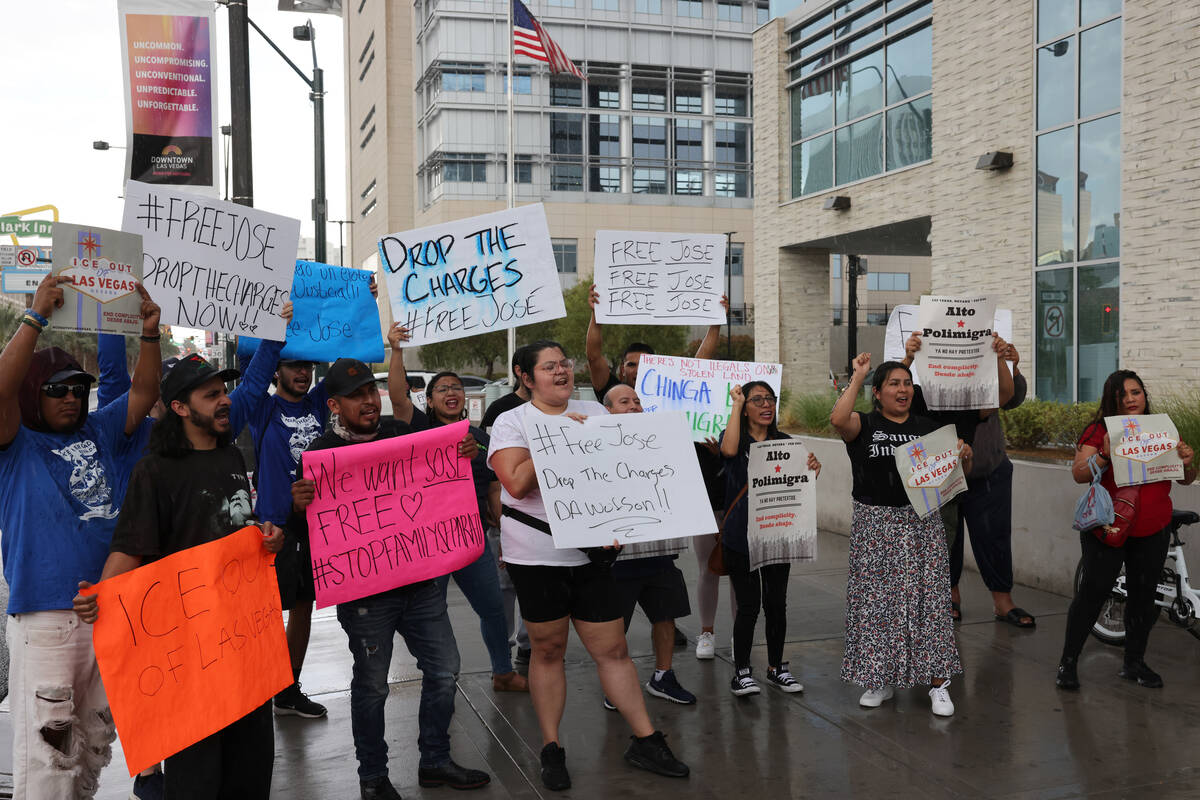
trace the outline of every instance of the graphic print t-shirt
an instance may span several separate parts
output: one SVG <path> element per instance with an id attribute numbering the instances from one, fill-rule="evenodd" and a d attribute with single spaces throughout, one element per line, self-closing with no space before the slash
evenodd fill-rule
<path id="1" fill-rule="evenodd" d="M 0 534 L 5 578 L 10 588 L 8 614 L 70 609 L 80 581 L 98 582 L 133 465 L 145 450 L 151 425 L 143 423 L 131 436 L 124 435 L 129 396 L 125 393 L 103 408 L 89 413 L 81 429 L 69 434 L 43 433 L 21 426 L 9 446 L 0 451 Z"/>
<path id="2" fill-rule="evenodd" d="M 869 505 L 899 507 L 911 505 L 896 466 L 893 450 L 895 446 L 926 435 L 940 428 L 944 424 L 927 418 L 911 414 L 903 424 L 886 419 L 878 410 L 869 414 L 855 413 L 860 417 L 861 429 L 857 439 L 845 443 L 851 462 L 853 474 L 852 498 Z"/>
<path id="3" fill-rule="evenodd" d="M 178 459 L 149 454 L 136 464 L 112 540 L 112 551 L 142 557 L 148 562 L 188 548 L 213 541 L 256 522 L 251 506 L 250 486 L 241 454 L 234 445 L 211 450 L 193 451 Z"/>
<path id="4" fill-rule="evenodd" d="M 260 519 L 280 525 L 286 523 L 292 504 L 291 490 L 300 456 L 314 440 L 324 432 L 329 416 L 329 411 L 326 403 L 327 395 L 322 381 L 298 402 L 289 402 L 277 394 L 270 397 L 250 420 L 251 433 L 256 444 L 258 497 L 257 513 Z"/>

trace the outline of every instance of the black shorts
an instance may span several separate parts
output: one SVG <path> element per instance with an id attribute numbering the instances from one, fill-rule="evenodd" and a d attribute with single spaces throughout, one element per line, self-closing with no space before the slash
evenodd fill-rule
<path id="1" fill-rule="evenodd" d="M 650 622 L 654 623 L 677 619 L 689 616 L 691 611 L 688 593 L 682 572 L 672 562 L 653 573 L 628 577 L 618 577 L 614 579 L 621 605 L 626 627 L 630 624 L 636 606 L 640 605 Z"/>
<path id="2" fill-rule="evenodd" d="M 508 563 L 506 567 L 516 590 L 522 619 L 530 623 L 540 623 L 554 621 L 566 617 L 585 622 L 606 622 L 622 618 L 621 601 L 609 566 L 591 563 L 573 567 L 534 565 L 523 565 Z"/>
<path id="3" fill-rule="evenodd" d="M 287 610 L 315 601 L 315 587 L 311 564 L 311 555 L 307 541 L 301 540 L 286 532 L 283 549 L 274 558 L 282 608 Z"/>

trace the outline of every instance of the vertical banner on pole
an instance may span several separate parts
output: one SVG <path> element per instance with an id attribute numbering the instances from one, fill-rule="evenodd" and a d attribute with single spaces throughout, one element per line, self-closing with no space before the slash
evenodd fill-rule
<path id="1" fill-rule="evenodd" d="M 202 0 L 118 0 L 123 59 L 127 140 L 125 179 L 148 183 L 181 185 L 216 196 L 218 170 L 215 77 L 216 34 L 213 3 Z"/>

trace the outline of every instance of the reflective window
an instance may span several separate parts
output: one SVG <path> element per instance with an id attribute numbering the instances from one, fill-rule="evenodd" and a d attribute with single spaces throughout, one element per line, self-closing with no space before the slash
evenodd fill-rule
<path id="1" fill-rule="evenodd" d="M 583 168 L 581 164 L 551 164 L 551 190 L 556 191 L 583 191 Z"/>
<path id="2" fill-rule="evenodd" d="M 1079 117 L 1084 118 L 1119 108 L 1121 100 L 1122 76 L 1122 22 L 1118 19 L 1080 33 L 1080 101 Z"/>
<path id="3" fill-rule="evenodd" d="M 930 90 L 932 86 L 932 27 L 927 27 L 889 44 L 886 49 L 887 69 L 887 103 L 892 104 L 903 101 Z"/>
<path id="4" fill-rule="evenodd" d="M 1066 128 L 1037 137 L 1036 198 L 1036 264 L 1041 265 L 1074 261 L 1075 233 L 1074 128 Z"/>
<path id="5" fill-rule="evenodd" d="M 635 167 L 633 171 L 633 193 L 656 194 L 667 194 L 666 168 L 657 168 Z"/>
<path id="6" fill-rule="evenodd" d="M 833 134 L 826 134 L 793 147 L 793 197 L 827 189 L 833 185 Z M 797 177 L 795 167 L 799 164 L 799 174 Z M 798 186 L 801 191 L 796 191 Z"/>
<path id="7" fill-rule="evenodd" d="M 674 126 L 675 134 L 675 157 L 677 164 L 681 162 L 690 165 L 700 166 L 703 159 L 703 149 L 702 122 L 698 120 L 684 120 L 675 120 Z"/>
<path id="8" fill-rule="evenodd" d="M 892 170 L 931 159 L 932 155 L 932 96 L 926 96 L 891 109 L 887 113 L 887 169 Z"/>
<path id="9" fill-rule="evenodd" d="M 1121 13 L 1122 7 L 1122 0 L 1081 0 L 1081 25 L 1087 25 L 1112 16 Z"/>
<path id="10" fill-rule="evenodd" d="M 731 172 L 719 172 L 714 172 L 714 195 L 722 197 L 748 197 L 748 175 L 745 171 Z"/>
<path id="11" fill-rule="evenodd" d="M 715 114 L 719 115 L 744 117 L 749 115 L 747 105 L 747 90 L 739 88 L 717 88 L 715 95 Z"/>
<path id="12" fill-rule="evenodd" d="M 620 7 L 619 0 L 591 0 L 593 10 L 612 11 L 619 11 Z"/>
<path id="13" fill-rule="evenodd" d="M 676 170 L 675 175 L 675 194 L 680 195 L 701 195 L 703 191 L 703 172 L 699 170 Z"/>
<path id="14" fill-rule="evenodd" d="M 601 166 L 590 168 L 590 190 L 594 192 L 616 193 L 621 191 L 621 178 L 619 166 Z"/>
<path id="15" fill-rule="evenodd" d="M 486 182 L 486 160 L 481 156 L 463 153 L 445 153 L 443 157 L 443 182 Z"/>
<path id="16" fill-rule="evenodd" d="M 635 9 L 638 13 L 653 14 L 657 15 L 662 13 L 662 7 L 661 0 L 636 0 Z"/>
<path id="17" fill-rule="evenodd" d="M 926 3 L 913 10 L 891 20 L 887 24 L 887 30 L 889 33 L 903 29 L 919 20 L 930 16 L 932 9 L 932 3 Z M 889 3 L 889 11 L 894 7 Z"/>
<path id="18" fill-rule="evenodd" d="M 702 104 L 701 87 L 692 85 L 675 85 L 674 109 L 675 113 L 692 113 L 697 114 L 702 113 Z"/>
<path id="19" fill-rule="evenodd" d="M 485 74 L 481 71 L 477 73 L 462 71 L 444 71 L 442 75 L 442 91 L 472 92 L 485 92 Z"/>
<path id="20" fill-rule="evenodd" d="M 743 164 L 749 162 L 749 125 L 744 123 L 716 122 L 714 126 L 715 150 L 715 159 L 718 165 L 724 165 Z"/>
<path id="21" fill-rule="evenodd" d="M 733 242 L 729 244 L 728 254 L 729 264 L 729 274 L 735 277 L 744 275 L 744 243 L 738 242 Z"/>
<path id="22" fill-rule="evenodd" d="M 702 18 L 703 14 L 702 2 L 699 0 L 676 0 L 676 13 L 679 17 Z"/>
<path id="23" fill-rule="evenodd" d="M 1120 115 L 1114 114 L 1079 126 L 1079 206 L 1081 214 L 1080 225 L 1080 260 L 1091 260 L 1118 256 L 1120 251 L 1119 223 L 1121 214 L 1120 197 L 1121 156 Z"/>
<path id="24" fill-rule="evenodd" d="M 552 247 L 557 268 L 559 273 L 577 273 L 577 239 L 552 239 Z"/>
<path id="25" fill-rule="evenodd" d="M 816 53 L 829 46 L 833 41 L 833 32 L 831 31 L 822 36 L 803 45 L 800 49 L 799 54 L 799 58 L 804 59 Z"/>
<path id="26" fill-rule="evenodd" d="M 588 85 L 589 106 L 595 108 L 619 108 L 620 104 L 619 88 L 615 85 L 599 82 L 593 79 Z"/>
<path id="27" fill-rule="evenodd" d="M 620 117 L 616 115 L 606 115 L 590 115 L 589 120 L 589 151 L 590 155 L 619 158 L 621 154 L 620 149 Z"/>
<path id="28" fill-rule="evenodd" d="M 1038 49 L 1037 68 L 1037 89 L 1038 95 L 1036 128 L 1043 129 L 1061 124 L 1074 118 L 1075 60 L 1073 53 L 1074 37 L 1069 37 Z"/>
<path id="29" fill-rule="evenodd" d="M 1120 286 L 1118 265 L 1113 263 L 1078 268 L 1078 390 L 1077 398 L 1082 401 L 1099 399 L 1105 379 L 1119 364 L 1119 314 Z"/>
<path id="30" fill-rule="evenodd" d="M 878 115 L 836 130 L 836 180 L 838 184 L 848 183 L 878 174 L 883 171 L 882 158 L 882 115 Z"/>
<path id="31" fill-rule="evenodd" d="M 880 109 L 883 104 L 883 82 L 884 54 L 882 50 L 854 60 L 849 64 L 835 69 L 835 116 L 838 123 L 845 122 Z"/>
<path id="32" fill-rule="evenodd" d="M 1038 271 L 1036 277 L 1035 318 L 1035 343 L 1037 371 L 1035 381 L 1035 393 L 1038 399 L 1069 403 L 1074 401 L 1074 305 L 1073 268 Z"/>
<path id="33" fill-rule="evenodd" d="M 513 93 L 516 94 L 528 95 L 532 93 L 532 76 L 527 74 L 522 74 L 518 72 L 515 76 L 513 84 Z M 501 79 L 502 81 L 502 90 L 507 92 L 507 75 L 503 75 Z"/>
<path id="34" fill-rule="evenodd" d="M 770 17 L 770 12 L 769 5 L 758 5 L 756 8 L 756 25 L 762 25 L 769 21 Z"/>
<path id="35" fill-rule="evenodd" d="M 573 78 L 571 81 L 558 82 L 552 81 L 550 87 L 550 101 L 552 106 L 582 106 L 582 94 L 581 83 Z"/>
<path id="36" fill-rule="evenodd" d="M 883 16 L 884 10 L 882 5 L 864 14 L 846 22 L 838 22 L 834 27 L 834 34 L 836 38 L 847 37 L 850 33 L 864 30 Z"/>
<path id="37" fill-rule="evenodd" d="M 800 130 L 793 130 L 794 139 L 805 138 L 829 129 L 833 124 L 833 72 L 827 72 L 802 84 L 794 91 L 799 95 L 800 111 Z"/>
<path id="38" fill-rule="evenodd" d="M 717 2 L 718 20 L 737 22 L 741 22 L 743 18 L 742 13 L 742 3 Z"/>
<path id="39" fill-rule="evenodd" d="M 657 117 L 633 117 L 632 123 L 633 133 L 633 158 L 667 159 L 666 119 Z"/>
<path id="40" fill-rule="evenodd" d="M 1044 41 L 1060 35 L 1071 30 L 1075 27 L 1075 0 L 1038 0 L 1038 22 L 1037 41 Z"/>
<path id="41" fill-rule="evenodd" d="M 583 150 L 582 141 L 582 114 L 550 114 L 551 136 L 551 153 L 573 155 L 582 154 Z"/>
<path id="42" fill-rule="evenodd" d="M 633 84 L 632 97 L 632 109 L 646 111 L 667 111 L 666 84 L 642 82 L 635 80 Z"/>

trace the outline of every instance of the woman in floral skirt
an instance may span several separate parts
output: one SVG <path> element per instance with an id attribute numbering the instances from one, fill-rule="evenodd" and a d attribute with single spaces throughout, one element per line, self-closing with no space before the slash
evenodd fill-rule
<path id="1" fill-rule="evenodd" d="M 909 413 L 914 389 L 909 369 L 897 361 L 884 362 L 876 371 L 873 382 L 874 410 L 869 414 L 853 411 L 854 403 L 870 369 L 870 353 L 857 355 L 850 384 L 833 408 L 830 421 L 845 443 L 853 469 L 853 506 L 846 611 L 846 646 L 841 675 L 843 679 L 866 688 L 859 705 L 873 709 L 892 697 L 895 689 L 928 684 L 933 714 L 950 717 L 955 710 L 949 694 L 950 676 L 962 672 L 950 615 L 950 581 L 946 539 L 940 514 L 919 517 L 908 499 L 893 456 L 893 447 L 929 434 L 941 427 L 937 422 Z M 959 440 L 960 456 L 966 470 L 970 469 L 971 449 Z"/>

